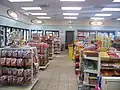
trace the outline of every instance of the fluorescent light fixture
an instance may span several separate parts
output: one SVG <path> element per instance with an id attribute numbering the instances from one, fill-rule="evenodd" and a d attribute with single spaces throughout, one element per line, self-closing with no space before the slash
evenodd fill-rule
<path id="1" fill-rule="evenodd" d="M 100 26 L 104 24 L 102 21 L 92 21 L 91 23 L 90 21 L 90 25 L 96 26 Z"/>
<path id="2" fill-rule="evenodd" d="M 64 19 L 77 19 L 77 17 L 64 17 Z"/>
<path id="3" fill-rule="evenodd" d="M 119 18 L 115 20 L 120 20 L 120 18 Z"/>
<path id="4" fill-rule="evenodd" d="M 96 20 L 104 20 L 104 18 L 95 17 L 91 17 L 91 19 Z"/>
<path id="5" fill-rule="evenodd" d="M 20 7 L 24 10 L 43 10 L 39 7 Z"/>
<path id="6" fill-rule="evenodd" d="M 31 15 L 47 15 L 47 13 L 31 13 Z"/>
<path id="7" fill-rule="evenodd" d="M 61 7 L 62 10 L 81 10 L 83 8 L 81 7 Z"/>
<path id="8" fill-rule="evenodd" d="M 102 11 L 120 11 L 120 8 L 103 8 Z"/>
<path id="9" fill-rule="evenodd" d="M 14 2 L 33 2 L 33 0 L 9 0 L 7 1 Z"/>
<path id="10" fill-rule="evenodd" d="M 50 19 L 52 17 L 38 17 L 36 18 L 43 19 Z"/>
<path id="11" fill-rule="evenodd" d="M 120 0 L 113 0 L 113 2 L 120 2 Z"/>
<path id="12" fill-rule="evenodd" d="M 77 2 L 84 2 L 86 0 L 59 0 L 62 1 L 66 1 Z"/>
<path id="13" fill-rule="evenodd" d="M 95 14 L 95 16 L 112 16 L 112 14 Z"/>
<path id="14" fill-rule="evenodd" d="M 76 16 L 80 14 L 78 13 L 63 13 L 63 15 L 67 15 Z"/>

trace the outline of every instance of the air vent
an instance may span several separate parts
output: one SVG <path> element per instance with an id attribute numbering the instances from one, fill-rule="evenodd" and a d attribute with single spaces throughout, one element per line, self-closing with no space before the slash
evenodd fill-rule
<path id="1" fill-rule="evenodd" d="M 39 6 L 42 8 L 48 8 L 50 6 L 47 4 L 40 4 Z"/>

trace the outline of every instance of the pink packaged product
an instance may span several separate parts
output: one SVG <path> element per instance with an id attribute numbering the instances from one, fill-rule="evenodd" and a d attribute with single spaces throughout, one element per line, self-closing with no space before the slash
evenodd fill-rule
<path id="1" fill-rule="evenodd" d="M 18 77 L 17 80 L 17 84 L 24 84 L 24 77 Z"/>
<path id="2" fill-rule="evenodd" d="M 6 66 L 11 66 L 11 59 L 13 58 L 6 58 Z"/>
<path id="3" fill-rule="evenodd" d="M 27 77 L 31 76 L 31 69 L 28 69 L 24 70 L 24 76 Z"/>
<path id="4" fill-rule="evenodd" d="M 0 83 L 3 84 L 7 84 L 8 80 L 8 76 L 6 75 L 4 75 L 0 77 Z"/>
<path id="5" fill-rule="evenodd" d="M 32 60 L 33 59 L 25 59 L 25 66 L 31 66 Z"/>
<path id="6" fill-rule="evenodd" d="M 23 50 L 18 50 L 18 57 L 21 58 L 23 57 Z"/>
<path id="7" fill-rule="evenodd" d="M 18 73 L 18 69 L 17 68 L 13 68 L 12 70 L 13 74 L 12 72 L 13 76 L 16 76 Z"/>
<path id="8" fill-rule="evenodd" d="M 13 83 L 13 76 L 8 76 L 8 83 L 11 84 Z"/>
<path id="9" fill-rule="evenodd" d="M 18 52 L 19 51 L 15 50 L 11 52 L 13 52 L 12 55 L 13 53 L 12 57 L 14 58 L 17 58 L 18 56 Z"/>
<path id="10" fill-rule="evenodd" d="M 24 69 L 18 69 L 17 72 L 17 76 L 23 76 L 24 74 Z"/>
<path id="11" fill-rule="evenodd" d="M 8 68 L 7 67 L 3 67 L 2 72 L 2 73 L 7 75 L 8 73 Z"/>
<path id="12" fill-rule="evenodd" d="M 2 57 L 6 57 L 7 55 L 7 51 L 6 50 L 2 50 L 1 58 Z"/>
<path id="13" fill-rule="evenodd" d="M 11 58 L 11 66 L 17 66 L 17 62 L 16 58 Z"/>
<path id="14" fill-rule="evenodd" d="M 6 58 L 1 58 L 0 61 L 0 65 L 5 66 L 6 64 Z"/>
<path id="15" fill-rule="evenodd" d="M 17 76 L 13 76 L 13 82 L 11 83 L 16 84 L 17 82 Z"/>
<path id="16" fill-rule="evenodd" d="M 22 59 L 17 59 L 17 66 L 21 67 L 24 66 L 24 60 Z"/>

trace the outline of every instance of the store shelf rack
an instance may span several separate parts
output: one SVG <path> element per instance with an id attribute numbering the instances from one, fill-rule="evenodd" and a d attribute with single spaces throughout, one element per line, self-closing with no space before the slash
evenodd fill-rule
<path id="1" fill-rule="evenodd" d="M 22 47 L 14 48 L 9 47 L 1 48 L 0 49 L 0 63 L 1 61 L 0 67 L 1 67 L 0 71 L 2 71 L 4 72 L 1 73 L 0 77 L 1 87 L 2 90 L 22 90 L 20 89 L 25 90 L 31 90 L 37 82 L 38 80 L 38 60 L 37 51 L 36 47 L 20 46 Z M 3 70 L 7 70 L 5 73 Z M 7 78 L 10 77 L 12 78 Z M 4 76 L 4 80 L 3 78 Z M 15 73 L 16 72 L 18 73 Z M 2 80 L 4 81 L 1 81 Z"/>

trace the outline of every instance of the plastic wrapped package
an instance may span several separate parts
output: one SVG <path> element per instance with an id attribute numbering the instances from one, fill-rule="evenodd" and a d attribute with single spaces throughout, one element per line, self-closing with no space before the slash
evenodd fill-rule
<path id="1" fill-rule="evenodd" d="M 2 50 L 1 58 L 2 57 L 6 57 L 7 55 L 7 51 L 6 50 Z"/>
<path id="2" fill-rule="evenodd" d="M 23 50 L 18 50 L 18 57 L 21 58 L 23 57 Z"/>
<path id="3" fill-rule="evenodd" d="M 8 84 L 12 84 L 13 82 L 13 76 L 8 76 Z"/>
<path id="4" fill-rule="evenodd" d="M 18 72 L 17 68 L 13 68 L 12 70 L 13 74 L 13 76 L 15 76 L 19 73 Z"/>
<path id="5" fill-rule="evenodd" d="M 32 62 L 32 59 L 25 59 L 25 66 L 31 66 Z"/>
<path id="6" fill-rule="evenodd" d="M 17 62 L 16 58 L 12 58 L 11 61 L 11 66 L 17 66 Z"/>
<path id="7" fill-rule="evenodd" d="M 0 61 L 0 65 L 5 66 L 6 64 L 6 58 L 1 58 Z"/>
<path id="8" fill-rule="evenodd" d="M 24 84 L 24 77 L 18 77 L 17 80 L 17 84 Z"/>
<path id="9" fill-rule="evenodd" d="M 8 76 L 6 75 L 4 75 L 0 77 L 0 83 L 3 84 L 7 84 L 8 82 Z"/>
<path id="10" fill-rule="evenodd" d="M 31 76 L 32 71 L 30 70 L 32 69 L 28 69 L 24 70 L 24 76 L 27 77 Z"/>
<path id="11" fill-rule="evenodd" d="M 7 73 L 8 75 L 12 75 L 13 69 L 14 68 L 7 68 Z"/>
<path id="12" fill-rule="evenodd" d="M 13 53 L 13 52 L 14 51 L 10 50 L 8 51 L 7 52 L 7 57 L 12 57 Z"/>
<path id="13" fill-rule="evenodd" d="M 13 82 L 11 83 L 16 84 L 17 82 L 17 76 L 13 76 Z"/>
<path id="14" fill-rule="evenodd" d="M 17 72 L 17 76 L 23 76 L 24 72 L 24 69 L 18 69 Z"/>
<path id="15" fill-rule="evenodd" d="M 31 58 L 32 53 L 31 50 L 24 50 L 23 53 L 23 58 Z"/>
<path id="16" fill-rule="evenodd" d="M 13 58 L 6 58 L 6 66 L 11 66 L 11 59 Z"/>
<path id="17" fill-rule="evenodd" d="M 17 66 L 21 67 L 24 66 L 24 60 L 22 59 L 17 59 Z"/>
<path id="18" fill-rule="evenodd" d="M 18 52 L 19 51 L 15 50 L 13 52 L 13 56 L 12 54 L 13 58 L 17 58 L 18 56 Z"/>

